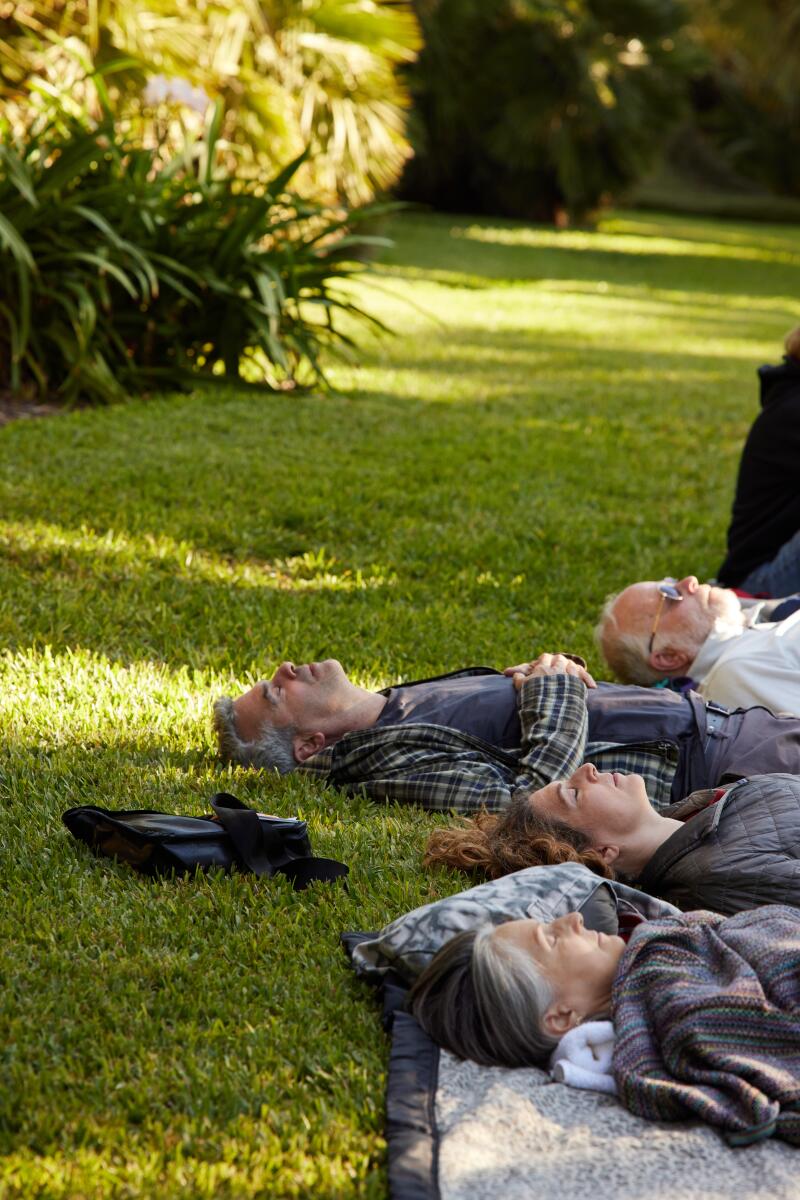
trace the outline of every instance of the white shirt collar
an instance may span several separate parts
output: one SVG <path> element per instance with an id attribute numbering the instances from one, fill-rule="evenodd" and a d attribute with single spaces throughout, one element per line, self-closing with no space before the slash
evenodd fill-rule
<path id="1" fill-rule="evenodd" d="M 694 680 L 701 681 L 708 675 L 725 649 L 727 644 L 747 631 L 749 625 L 745 625 L 738 629 L 730 626 L 725 626 L 721 631 L 713 630 L 707 637 L 696 657 L 687 670 L 688 676 Z"/>

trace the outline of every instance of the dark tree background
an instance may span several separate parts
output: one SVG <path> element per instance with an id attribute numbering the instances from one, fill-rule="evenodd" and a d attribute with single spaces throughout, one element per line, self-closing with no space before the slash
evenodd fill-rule
<path id="1" fill-rule="evenodd" d="M 401 185 L 404 196 L 447 210 L 494 213 L 537 220 L 581 220 L 605 201 L 623 198 L 665 154 L 696 189 L 764 190 L 779 196 L 800 196 L 800 4 L 795 0 L 537 0 L 415 0 L 424 39 L 424 51 L 407 72 L 414 101 L 410 131 L 416 154 L 407 166 Z"/>
<path id="2" fill-rule="evenodd" d="M 417 9 L 426 45 L 409 74 L 415 104 L 410 131 L 417 155 L 407 167 L 403 182 L 404 195 L 445 209 L 513 215 L 536 220 L 580 219 L 605 199 L 618 194 L 646 171 L 688 105 L 688 80 L 698 55 L 685 31 L 686 12 L 679 0 L 565 0 L 559 4 L 537 0 L 418 0 Z"/>

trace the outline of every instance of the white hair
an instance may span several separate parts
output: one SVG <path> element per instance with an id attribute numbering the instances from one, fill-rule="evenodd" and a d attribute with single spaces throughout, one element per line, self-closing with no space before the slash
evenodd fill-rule
<path id="1" fill-rule="evenodd" d="M 478 1011 L 499 1049 L 499 1056 L 507 1061 L 514 1058 L 524 1062 L 545 1061 L 560 1039 L 544 1030 L 543 1019 L 554 998 L 553 988 L 533 958 L 507 938 L 496 937 L 498 926 L 484 926 L 478 931 L 473 949 L 473 973 Z"/>
<path id="2" fill-rule="evenodd" d="M 244 766 L 273 769 L 284 775 L 296 769 L 298 765 L 294 752 L 293 740 L 297 730 L 292 726 L 276 727 L 267 720 L 263 722 L 255 740 L 248 743 L 240 737 L 236 725 L 232 697 L 224 696 L 215 701 L 213 709 L 213 718 L 220 754 L 224 761 Z"/>
<path id="3" fill-rule="evenodd" d="M 664 672 L 652 669 L 648 661 L 648 636 L 644 633 L 633 633 L 622 630 L 613 610 L 621 593 L 614 593 L 607 597 L 595 630 L 595 640 L 603 656 L 618 678 L 624 683 L 651 686 L 663 677 Z"/>
<path id="4" fill-rule="evenodd" d="M 508 939 L 496 936 L 498 926 L 488 922 L 479 929 L 458 934 L 439 951 L 418 978 L 411 991 L 410 1004 L 414 1016 L 433 1040 L 457 1056 L 483 1064 L 513 1067 L 540 1065 L 545 1062 L 560 1039 L 544 1030 L 543 1019 L 554 998 L 553 988 L 531 956 Z"/>
<path id="5" fill-rule="evenodd" d="M 643 629 L 638 632 L 622 629 L 614 610 L 622 592 L 607 597 L 595 634 L 601 652 L 619 679 L 624 683 L 650 686 L 671 672 L 650 666 L 649 633 Z M 712 631 L 728 635 L 741 631 L 745 623 L 745 618 L 735 594 L 728 589 L 719 588 L 710 595 L 708 608 L 703 611 L 693 605 L 662 639 L 662 650 L 671 650 L 685 656 L 687 667 L 698 654 L 703 644 Z"/>

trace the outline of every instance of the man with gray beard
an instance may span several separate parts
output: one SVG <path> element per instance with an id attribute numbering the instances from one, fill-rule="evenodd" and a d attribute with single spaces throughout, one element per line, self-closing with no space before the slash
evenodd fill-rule
<path id="1" fill-rule="evenodd" d="M 665 678 L 689 677 L 703 698 L 731 707 L 764 706 L 778 712 L 800 713 L 800 614 L 796 598 L 779 603 L 742 602 L 733 590 L 699 582 L 694 575 L 678 580 L 672 578 L 634 583 L 607 601 L 597 629 L 597 641 L 606 660 L 621 680 L 647 686 Z"/>
<path id="2" fill-rule="evenodd" d="M 656 810 L 697 790 L 755 774 L 800 773 L 800 717 L 774 715 L 762 706 L 731 712 L 692 693 L 596 683 L 576 656 L 546 653 L 501 673 L 487 667 L 467 667 L 445 675 L 370 692 L 351 681 L 337 659 L 300 664 L 287 661 L 237 698 L 219 697 L 213 710 L 221 757 L 242 766 L 314 773 L 319 781 L 384 802 L 415 803 L 429 810 L 471 812 L 511 810 L 519 798 L 567 778 L 587 761 L 603 774 L 625 773 L 639 776 Z"/>

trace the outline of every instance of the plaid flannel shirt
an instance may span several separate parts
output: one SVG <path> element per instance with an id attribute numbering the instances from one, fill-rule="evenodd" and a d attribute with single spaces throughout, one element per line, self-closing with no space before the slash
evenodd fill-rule
<path id="1" fill-rule="evenodd" d="M 507 806 L 516 791 L 530 791 L 567 777 L 585 761 L 591 761 L 601 770 L 643 774 L 652 803 L 659 809 L 671 801 L 671 786 L 678 760 L 677 747 L 663 741 L 622 745 L 614 743 L 587 743 L 586 687 L 574 675 L 528 676 L 518 694 L 521 741 L 520 751 L 504 751 L 479 738 L 445 726 L 408 723 L 372 727 L 349 733 L 308 760 L 301 769 L 325 776 L 328 783 L 353 791 L 362 791 L 374 801 L 412 803 L 433 811 L 475 812 L 480 809 L 499 810 Z M 484 668 L 472 668 L 452 673 L 451 677 L 496 674 Z"/>

